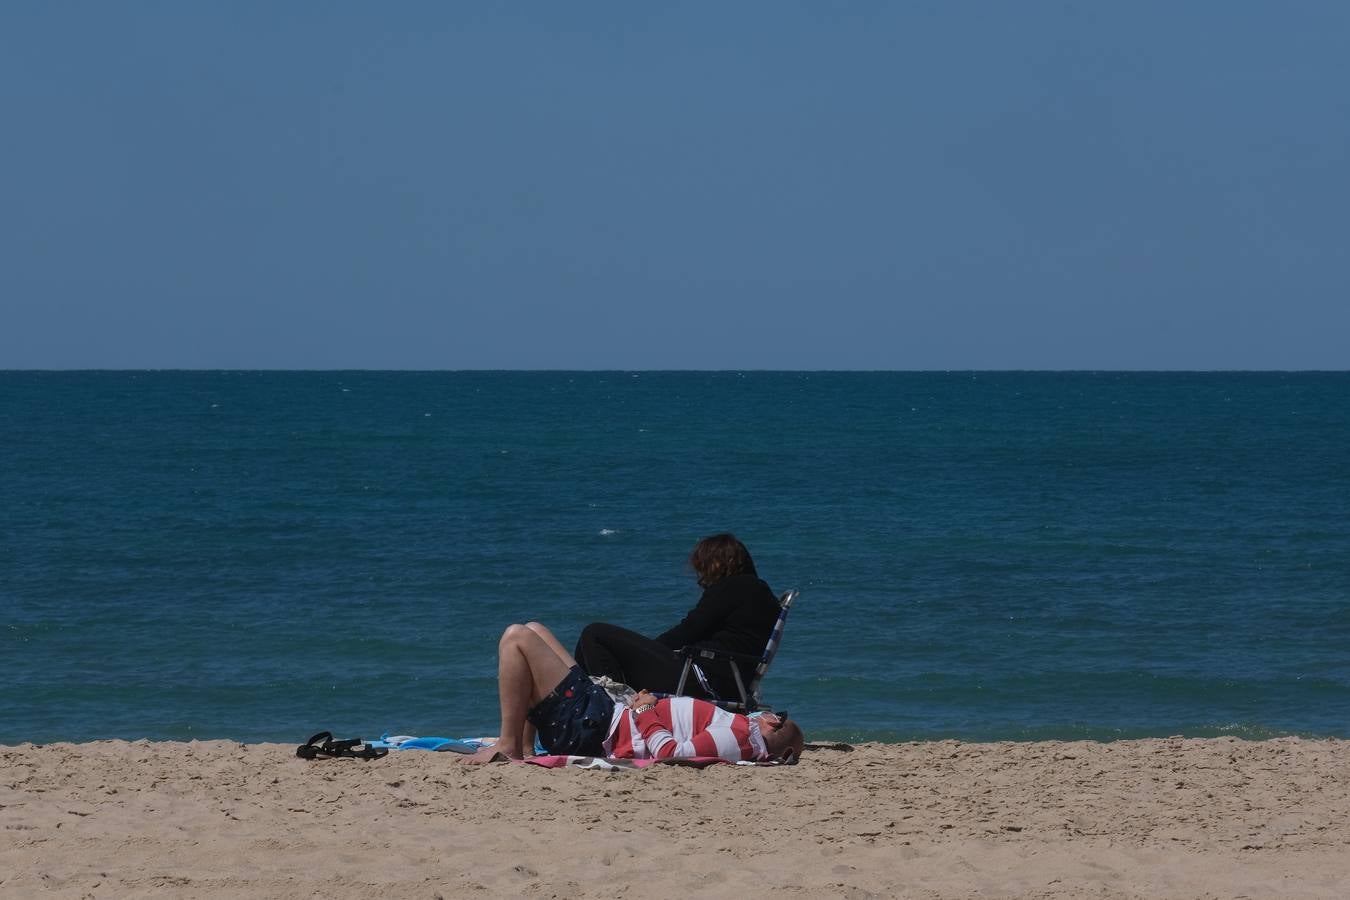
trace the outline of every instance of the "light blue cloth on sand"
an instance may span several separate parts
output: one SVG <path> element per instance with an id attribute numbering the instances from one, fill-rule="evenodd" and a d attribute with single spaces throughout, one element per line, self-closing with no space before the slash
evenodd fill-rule
<path id="1" fill-rule="evenodd" d="M 387 731 L 378 741 L 369 742 L 371 746 L 396 750 L 421 750 L 437 752 L 451 752 L 470 754 L 485 746 L 491 745 L 491 741 L 485 741 L 481 739 L 455 739 L 440 737 L 419 737 L 404 735 L 391 736 Z"/>

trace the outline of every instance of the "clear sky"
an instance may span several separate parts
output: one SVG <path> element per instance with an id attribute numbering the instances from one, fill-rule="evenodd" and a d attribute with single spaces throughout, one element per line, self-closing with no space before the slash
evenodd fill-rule
<path id="1" fill-rule="evenodd" d="M 0 4 L 0 368 L 370 368 L 1067 369 L 1350 368 L 1350 2 L 1068 2 L 610 3 L 52 2 Z"/>

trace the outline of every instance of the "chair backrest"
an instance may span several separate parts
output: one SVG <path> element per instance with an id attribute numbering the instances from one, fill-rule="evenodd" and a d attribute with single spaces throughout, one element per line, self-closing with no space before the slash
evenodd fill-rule
<path id="1" fill-rule="evenodd" d="M 790 589 L 782 594 L 779 599 L 780 611 L 767 643 L 760 662 L 756 667 L 755 674 L 749 687 L 750 694 L 758 701 L 759 697 L 759 684 L 776 655 L 781 642 L 787 616 L 799 593 L 798 589 Z"/>

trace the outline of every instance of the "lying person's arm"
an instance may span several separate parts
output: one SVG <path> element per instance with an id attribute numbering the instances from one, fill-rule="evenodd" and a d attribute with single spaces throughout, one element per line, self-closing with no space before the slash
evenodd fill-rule
<path id="1" fill-rule="evenodd" d="M 705 755 L 716 755 L 715 750 L 710 754 L 701 753 L 693 740 L 677 741 L 669 727 L 661 719 L 655 709 L 648 709 L 636 714 L 638 728 L 646 744 L 650 757 L 656 759 L 675 758 L 689 758 Z"/>

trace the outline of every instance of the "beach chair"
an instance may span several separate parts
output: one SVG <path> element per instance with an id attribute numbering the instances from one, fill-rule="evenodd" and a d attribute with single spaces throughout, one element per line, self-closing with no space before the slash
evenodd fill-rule
<path id="1" fill-rule="evenodd" d="M 780 646 L 787 616 L 799 592 L 792 588 L 779 597 L 780 612 L 765 648 L 760 656 L 721 650 L 686 647 L 677 652 L 686 660 L 674 696 L 682 696 L 691 673 L 711 700 L 719 706 L 732 712 L 749 714 L 762 708 L 760 685 Z M 730 669 L 740 697 L 730 700 L 719 697 L 713 689 L 700 661 L 726 663 Z M 738 663 L 748 664 L 754 662 L 754 673 L 748 686 L 744 683 Z"/>

